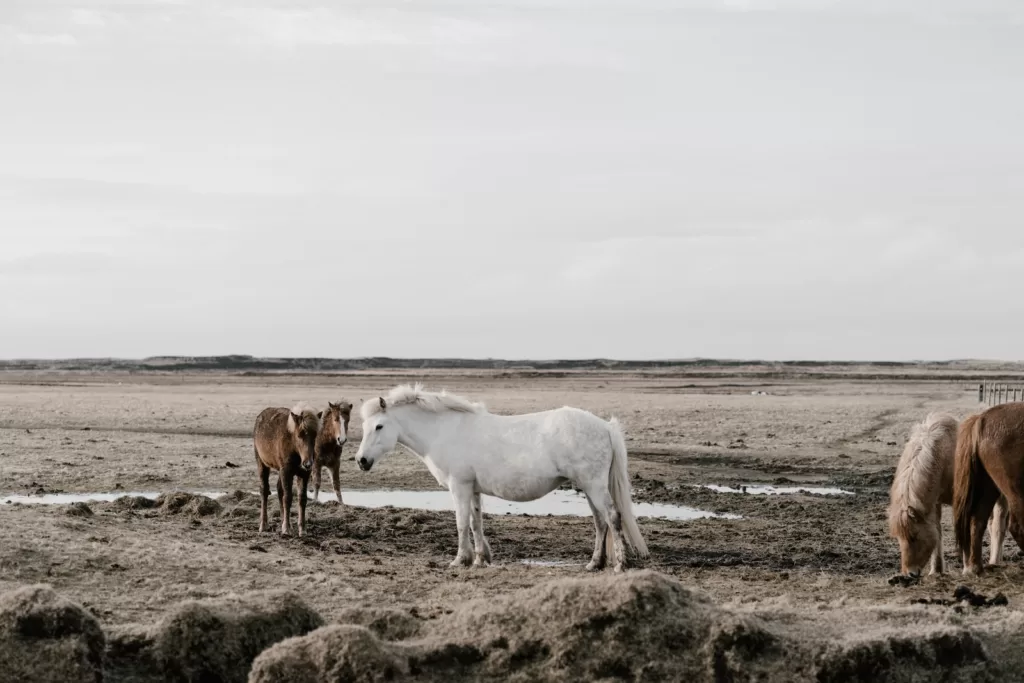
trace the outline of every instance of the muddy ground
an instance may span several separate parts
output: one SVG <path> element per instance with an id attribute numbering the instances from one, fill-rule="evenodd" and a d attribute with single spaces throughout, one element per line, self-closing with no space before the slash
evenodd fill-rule
<path id="1" fill-rule="evenodd" d="M 583 573 L 593 545 L 589 518 L 487 515 L 484 522 L 496 562 L 488 569 L 450 569 L 457 544 L 453 513 L 313 504 L 305 539 L 258 533 L 257 481 L 250 434 L 255 415 L 267 405 L 372 399 L 400 381 L 424 380 L 429 389 L 445 388 L 484 401 L 494 413 L 526 412 L 572 404 L 622 421 L 627 437 L 635 500 L 681 504 L 743 517 L 679 522 L 641 518 L 652 556 L 642 566 L 668 575 L 724 604 L 757 611 L 810 610 L 843 624 L 850 610 L 950 597 L 961 580 L 946 509 L 945 552 L 952 573 L 905 588 L 886 583 L 898 568 L 898 549 L 885 528 L 885 510 L 892 471 L 911 425 L 938 408 L 962 417 L 978 409 L 976 384 L 929 381 L 679 379 L 656 374 L 564 373 L 553 375 L 466 373 L 357 373 L 337 376 L 251 377 L 206 374 L 130 375 L 7 374 L 0 379 L 0 495 L 67 492 L 214 490 L 239 491 L 212 514 L 107 503 L 81 507 L 6 505 L 0 508 L 0 592 L 30 583 L 44 582 L 96 613 L 105 627 L 153 623 L 182 599 L 284 587 L 301 592 L 326 620 L 352 606 L 398 606 L 428 618 L 450 613 L 456 604 Z M 438 489 L 436 483 L 416 457 L 397 451 L 366 474 L 349 462 L 341 475 L 343 489 Z M 1007 538 L 1007 564 L 968 584 L 981 593 L 1007 595 L 1007 607 L 981 609 L 971 618 L 983 625 L 1017 614 L 1024 602 L 1024 577 L 1013 540 Z M 761 496 L 713 492 L 690 484 L 794 483 L 843 487 L 854 496 Z M 355 453 L 361 435 L 357 417 L 352 423 L 346 453 Z M 555 566 L 528 565 L 523 560 L 568 563 Z M 936 620 L 949 607 L 935 606 Z"/>

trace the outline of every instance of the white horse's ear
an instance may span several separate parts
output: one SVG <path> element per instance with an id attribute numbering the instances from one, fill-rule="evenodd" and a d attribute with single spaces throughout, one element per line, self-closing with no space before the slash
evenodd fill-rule
<path id="1" fill-rule="evenodd" d="M 382 411 L 386 411 L 386 402 L 384 398 L 380 396 L 379 400 L 379 404 Z"/>

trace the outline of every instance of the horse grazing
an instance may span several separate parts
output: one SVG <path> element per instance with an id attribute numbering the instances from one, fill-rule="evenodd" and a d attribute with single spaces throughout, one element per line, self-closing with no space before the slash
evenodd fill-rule
<path id="1" fill-rule="evenodd" d="M 294 477 L 298 477 L 301 482 L 299 500 L 298 535 L 304 536 L 308 480 L 315 461 L 315 446 L 320 427 L 320 421 L 316 413 L 302 403 L 291 410 L 285 408 L 267 407 L 256 418 L 254 429 L 254 448 L 261 485 L 261 505 L 259 531 L 264 533 L 267 523 L 267 500 L 270 492 L 269 477 L 271 469 L 278 472 L 277 486 L 282 515 L 281 535 L 289 535 L 291 531 L 290 518 Z"/>
<path id="2" fill-rule="evenodd" d="M 614 545 L 616 572 L 622 571 L 625 560 L 624 540 L 641 558 L 649 554 L 635 518 L 630 493 L 625 442 L 617 420 L 606 421 L 587 411 L 568 407 L 536 413 L 505 416 L 490 413 L 484 406 L 445 392 L 426 392 L 418 385 L 394 387 L 386 398 L 365 402 L 361 408 L 363 436 L 356 458 L 361 471 L 369 471 L 375 462 L 400 444 L 420 457 L 441 486 L 448 488 L 454 498 L 458 536 L 458 552 L 451 565 L 487 566 L 492 556 L 482 525 L 481 493 L 520 502 L 538 499 L 568 481 L 574 481 L 587 497 L 596 527 L 595 547 L 588 571 L 603 569 L 609 545 Z"/>
<path id="3" fill-rule="evenodd" d="M 1010 514 L 1009 531 L 1019 546 L 1024 549 L 1024 529 L 1021 525 L 1024 513 L 1024 402 L 998 405 L 965 419 L 961 424 L 958 433 L 955 461 L 953 507 L 955 531 L 958 545 L 964 557 L 964 574 L 981 574 L 982 534 L 1000 494 L 1005 497 Z"/>
<path id="4" fill-rule="evenodd" d="M 890 535 L 898 540 L 901 556 L 901 574 L 911 578 L 919 578 L 930 557 L 930 573 L 944 573 L 942 535 L 942 505 L 952 505 L 953 490 L 954 459 L 958 424 L 956 418 L 944 413 L 931 413 L 920 423 L 913 427 L 898 463 L 890 492 L 890 504 L 888 512 Z M 1002 498 L 989 525 L 991 543 L 990 564 L 997 564 L 1001 561 L 1008 514 L 1005 502 Z"/>
<path id="5" fill-rule="evenodd" d="M 327 410 L 319 412 L 321 427 L 316 441 L 314 470 L 312 474 L 313 482 L 313 500 L 317 502 L 320 490 L 322 469 L 327 466 L 332 476 L 332 480 L 338 503 L 343 504 L 340 483 L 340 467 L 343 445 L 347 442 L 349 422 L 351 417 L 352 404 L 344 401 L 337 403 L 329 402 Z"/>

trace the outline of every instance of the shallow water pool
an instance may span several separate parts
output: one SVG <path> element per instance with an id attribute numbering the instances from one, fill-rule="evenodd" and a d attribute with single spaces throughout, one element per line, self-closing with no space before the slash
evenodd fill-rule
<path id="1" fill-rule="evenodd" d="M 784 486 L 780 487 L 758 484 L 742 485 L 738 488 L 712 484 L 699 486 L 722 493 L 743 493 L 753 495 L 776 495 L 797 494 L 801 493 L 813 495 L 855 495 L 853 492 L 838 488 L 798 486 Z"/>
<path id="2" fill-rule="evenodd" d="M 486 495 L 482 496 L 483 511 L 488 514 L 498 514 L 544 516 L 548 515 L 590 517 L 591 511 L 584 495 L 572 491 L 556 490 L 536 500 L 523 502 L 510 501 Z M 455 506 L 448 490 L 343 490 L 342 494 L 345 504 L 359 507 L 376 508 L 390 506 L 401 508 L 437 511 L 453 511 Z M 82 502 L 111 502 L 123 496 L 136 496 L 155 499 L 161 492 L 126 492 L 69 493 L 36 495 L 12 495 L 0 498 L 0 505 L 13 503 L 55 505 Z M 634 508 L 637 517 L 649 517 L 673 520 L 689 520 L 707 518 L 739 519 L 740 515 L 720 514 L 685 506 L 653 503 L 635 503 Z M 203 495 L 216 499 L 228 494 L 222 491 L 190 491 L 190 493 Z M 336 501 L 334 493 L 321 492 L 319 502 Z"/>

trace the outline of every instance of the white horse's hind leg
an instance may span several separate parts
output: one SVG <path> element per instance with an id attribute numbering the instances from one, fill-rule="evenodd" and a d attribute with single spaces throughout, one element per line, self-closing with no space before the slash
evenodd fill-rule
<path id="1" fill-rule="evenodd" d="M 625 553 L 624 540 L 620 513 L 615 507 L 606 482 L 598 482 L 583 486 L 584 492 L 591 504 L 591 508 L 601 513 L 602 521 L 606 529 L 610 527 L 612 532 L 615 558 L 614 572 L 620 572 L 624 569 L 625 559 Z"/>
<path id="2" fill-rule="evenodd" d="M 588 496 L 587 500 L 593 515 L 596 534 L 595 545 L 592 560 L 586 566 L 586 571 L 598 571 L 604 568 L 606 557 L 606 543 L 608 528 L 605 517 L 595 506 Z"/>
<path id="3" fill-rule="evenodd" d="M 474 550 L 474 555 L 473 566 L 487 567 L 491 561 L 491 552 L 489 544 L 486 539 L 483 532 L 481 497 L 479 493 L 474 493 L 472 497 L 472 509 L 471 528 L 473 536 Z"/>
<path id="4" fill-rule="evenodd" d="M 1005 498 L 1001 497 L 994 508 L 992 517 L 989 524 L 990 544 L 990 565 L 997 565 L 1002 562 L 1004 542 L 1008 524 L 1009 514 L 1009 510 Z"/>
<path id="5" fill-rule="evenodd" d="M 471 527 L 473 514 L 472 504 L 473 490 L 472 484 L 449 482 L 449 488 L 454 500 L 458 535 L 458 549 L 457 556 L 449 565 L 453 567 L 470 565 L 472 561 Z"/>

